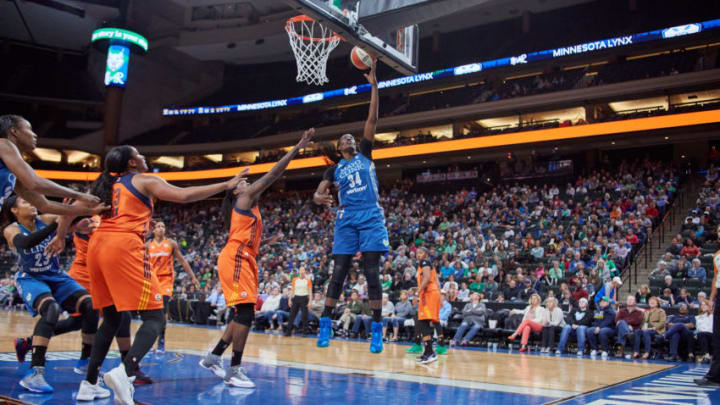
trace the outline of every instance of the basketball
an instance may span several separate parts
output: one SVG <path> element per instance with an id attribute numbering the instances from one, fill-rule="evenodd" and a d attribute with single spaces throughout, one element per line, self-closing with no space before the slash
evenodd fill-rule
<path id="1" fill-rule="evenodd" d="M 350 58 L 352 63 L 357 69 L 362 70 L 367 70 L 371 68 L 373 58 L 365 51 L 359 47 L 354 47 L 351 52 Z"/>

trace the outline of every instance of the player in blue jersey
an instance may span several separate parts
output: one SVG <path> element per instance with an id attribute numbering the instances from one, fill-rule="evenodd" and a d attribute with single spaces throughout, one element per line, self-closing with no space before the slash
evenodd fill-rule
<path id="1" fill-rule="evenodd" d="M 70 214 L 88 216 L 101 212 L 104 205 L 98 206 L 100 199 L 92 195 L 78 192 L 38 176 L 30 166 L 23 159 L 20 153 L 30 153 L 35 149 L 37 142 L 37 135 L 33 132 L 31 124 L 25 119 L 16 115 L 1 115 L 0 120 L 0 206 L 12 194 L 13 190 L 19 195 L 42 212 L 63 215 Z M 43 195 L 81 200 L 100 209 L 90 209 L 81 206 L 73 207 L 68 205 L 47 200 Z"/>
<path id="2" fill-rule="evenodd" d="M 45 381 L 45 356 L 49 341 L 55 331 L 60 313 L 64 310 L 70 313 L 80 313 L 84 346 L 83 351 L 89 355 L 98 324 L 98 313 L 94 310 L 89 293 L 61 269 L 57 256 L 46 255 L 46 248 L 54 236 L 57 225 L 55 215 L 38 215 L 37 209 L 26 201 L 16 195 L 12 195 L 4 201 L 2 212 L 7 225 L 4 229 L 3 234 L 9 245 L 16 253 L 19 260 L 18 271 L 15 276 L 15 284 L 29 311 L 33 316 L 40 315 L 33 332 L 32 341 L 32 358 L 30 370 L 18 384 L 31 392 L 44 393 L 52 392 L 53 388 Z M 109 391 L 97 386 L 93 389 L 95 398 L 109 397 Z M 17 359 L 22 362 L 28 350 L 21 344 Z M 88 220 L 84 225 L 90 225 Z"/>
<path id="3" fill-rule="evenodd" d="M 368 119 L 365 124 L 363 138 L 360 143 L 358 153 L 354 137 L 350 134 L 342 135 L 336 147 L 343 157 L 338 163 L 328 168 L 314 195 L 313 201 L 317 204 L 331 205 L 330 185 L 334 184 L 338 189 L 339 207 L 337 211 L 333 245 L 334 267 L 328 287 L 324 311 L 320 320 L 320 330 L 317 346 L 328 347 L 331 329 L 331 315 L 334 310 L 354 255 L 358 252 L 362 253 L 363 268 L 368 286 L 368 294 L 372 311 L 371 338 L 370 352 L 375 353 L 382 353 L 382 291 L 379 276 L 379 258 L 388 251 L 389 244 L 383 209 L 379 203 L 378 185 L 372 151 L 376 130 L 378 115 L 378 85 L 375 72 L 376 62 L 365 76 L 371 86 L 371 96 Z"/>

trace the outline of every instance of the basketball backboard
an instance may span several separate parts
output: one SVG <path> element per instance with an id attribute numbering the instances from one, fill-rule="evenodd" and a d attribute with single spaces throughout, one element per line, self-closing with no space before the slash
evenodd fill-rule
<path id="1" fill-rule="evenodd" d="M 366 16 L 388 11 L 387 4 L 382 5 L 383 9 L 376 7 L 383 3 L 373 0 L 286 0 L 297 12 L 308 16 L 333 30 L 346 41 L 365 50 L 396 70 L 407 75 L 417 73 L 418 65 L 419 30 L 417 24 L 405 27 L 389 27 L 383 32 L 370 32 L 362 26 L 361 20 Z"/>

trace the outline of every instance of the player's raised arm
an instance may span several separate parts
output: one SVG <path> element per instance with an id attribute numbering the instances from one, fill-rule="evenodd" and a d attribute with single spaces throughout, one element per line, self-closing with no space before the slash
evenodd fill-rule
<path id="1" fill-rule="evenodd" d="M 377 60 L 373 58 L 373 62 L 369 73 L 364 74 L 365 77 L 371 85 L 371 97 L 368 118 L 365 124 L 363 138 L 371 142 L 374 142 L 377 127 L 379 104 L 379 92 L 376 72 Z"/>
<path id="2" fill-rule="evenodd" d="M 315 133 L 315 128 L 310 128 L 304 132 L 299 142 L 278 161 L 269 172 L 264 175 L 259 179 L 251 184 L 243 195 L 238 198 L 238 204 L 241 204 L 241 200 L 255 201 L 259 196 L 259 195 L 274 183 L 278 179 L 282 176 L 291 160 L 298 154 L 301 149 L 307 147 Z"/>
<path id="3" fill-rule="evenodd" d="M 96 204 L 100 201 L 97 197 L 87 194 L 78 192 L 69 188 L 60 185 L 50 180 L 38 176 L 35 172 L 23 159 L 17 146 L 11 141 L 7 139 L 0 139 L 0 158 L 16 177 L 19 182 L 28 190 L 37 193 L 57 197 L 78 199 Z M 15 126 L 6 131 L 12 133 L 18 130 Z M 38 205 L 36 208 L 41 209 Z"/>
<path id="4" fill-rule="evenodd" d="M 109 206 L 102 204 L 96 204 L 94 200 L 90 203 L 94 206 L 69 205 L 48 200 L 45 196 L 36 192 L 27 189 L 24 184 L 17 184 L 14 191 L 21 197 L 39 210 L 44 213 L 62 215 L 89 216 L 98 214 L 109 209 Z"/>
<path id="5" fill-rule="evenodd" d="M 157 176 L 149 175 L 143 175 L 140 182 L 141 191 L 144 191 L 160 200 L 179 203 L 187 203 L 199 201 L 224 191 L 234 189 L 240 181 L 244 180 L 244 176 L 249 172 L 247 168 L 229 180 L 222 182 L 203 186 L 181 187 L 177 187 L 168 183 L 163 179 Z"/>

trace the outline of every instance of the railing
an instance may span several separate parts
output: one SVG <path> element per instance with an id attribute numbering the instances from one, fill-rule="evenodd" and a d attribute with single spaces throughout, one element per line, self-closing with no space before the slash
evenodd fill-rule
<path id="1" fill-rule="evenodd" d="M 662 250 L 665 238 L 665 234 L 674 223 L 677 215 L 683 215 L 679 212 L 684 210 L 689 192 L 690 185 L 689 184 L 692 180 L 688 179 L 688 183 L 682 189 L 678 190 L 677 197 L 669 204 L 669 209 L 663 217 L 659 225 L 653 229 L 646 242 L 631 258 L 630 262 L 623 270 L 621 277 L 623 281 L 627 286 L 630 293 L 633 291 L 633 285 L 638 286 L 638 265 L 642 259 L 644 262 L 643 267 L 647 268 L 649 262 L 653 256 L 654 250 L 654 238 L 657 238 L 657 250 Z"/>

